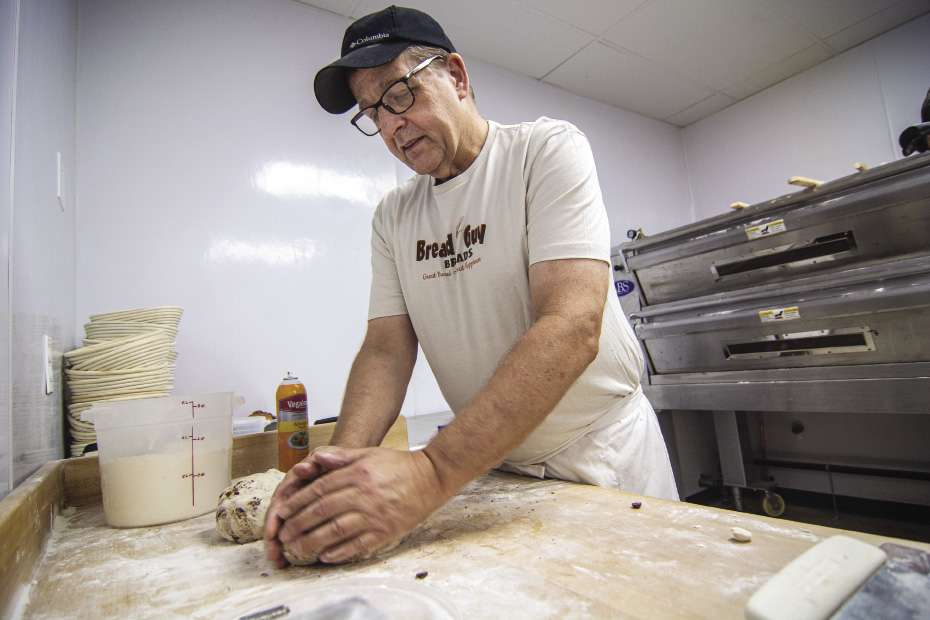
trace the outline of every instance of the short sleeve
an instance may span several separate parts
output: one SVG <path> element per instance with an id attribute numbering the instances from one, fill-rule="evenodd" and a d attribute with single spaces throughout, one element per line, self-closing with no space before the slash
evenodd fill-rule
<path id="1" fill-rule="evenodd" d="M 526 201 L 528 250 L 530 264 L 548 260 L 578 258 L 597 259 L 610 263 L 610 230 L 590 146 L 584 134 L 568 123 L 539 121 L 530 140 L 525 171 L 527 194 Z"/>
<path id="2" fill-rule="evenodd" d="M 390 238 L 385 215 L 385 204 L 383 200 L 376 211 L 372 221 L 371 251 L 372 269 L 372 276 L 368 316 L 369 320 L 388 316 L 403 315 L 408 313 L 396 265 L 394 251 Z"/>

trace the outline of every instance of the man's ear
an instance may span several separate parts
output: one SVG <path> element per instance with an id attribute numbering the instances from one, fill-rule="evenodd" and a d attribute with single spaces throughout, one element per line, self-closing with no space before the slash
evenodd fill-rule
<path id="1" fill-rule="evenodd" d="M 460 100 L 464 99 L 469 95 L 470 89 L 470 82 L 466 67 L 463 58 L 457 53 L 452 53 L 446 59 L 446 67 L 453 80 L 454 86 Z"/>

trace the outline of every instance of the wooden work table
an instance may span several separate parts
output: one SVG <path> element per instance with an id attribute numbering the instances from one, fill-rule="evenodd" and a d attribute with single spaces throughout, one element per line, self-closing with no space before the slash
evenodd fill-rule
<path id="1" fill-rule="evenodd" d="M 670 617 L 741 618 L 748 597 L 775 572 L 818 541 L 841 530 L 681 503 L 645 498 L 595 487 L 494 473 L 473 483 L 388 556 L 354 565 L 275 569 L 264 560 L 261 542 L 236 546 L 215 534 L 213 514 L 163 526 L 118 530 L 106 527 L 99 501 L 76 501 L 56 518 L 45 554 L 34 571 L 26 600 L 21 594 L 20 610 L 26 618 L 235 618 L 246 612 L 287 601 L 323 586 L 332 591 L 351 583 L 395 583 L 435 595 L 450 604 L 461 618 L 659 618 Z M 730 527 L 738 525 L 754 533 L 751 544 L 729 541 Z M 893 539 L 864 534 L 842 532 L 876 545 Z M 631 509 L 631 501 L 642 501 L 641 510 Z M 76 498 L 93 496 L 78 490 Z M 929 545 L 905 543 L 925 550 Z"/>

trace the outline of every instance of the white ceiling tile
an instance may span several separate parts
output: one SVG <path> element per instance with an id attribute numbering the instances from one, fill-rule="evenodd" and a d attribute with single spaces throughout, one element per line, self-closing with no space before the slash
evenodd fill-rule
<path id="1" fill-rule="evenodd" d="M 353 10 L 358 0 L 297 0 L 297 1 L 341 15 L 348 17 L 353 15 Z"/>
<path id="2" fill-rule="evenodd" d="M 466 4 L 437 0 L 409 0 L 404 5 L 426 12 L 439 22 L 453 43 L 466 59 L 474 57 L 538 79 L 592 40 L 593 36 L 550 16 L 526 8 L 511 0 L 471 0 Z M 383 2 L 361 0 L 356 12 L 363 14 L 383 8 Z"/>
<path id="3" fill-rule="evenodd" d="M 721 93 L 715 93 L 709 97 L 665 119 L 668 122 L 683 127 L 709 116 L 728 107 L 738 100 Z"/>
<path id="4" fill-rule="evenodd" d="M 708 97 L 712 92 L 647 60 L 636 55 L 616 50 L 598 42 L 584 49 L 550 74 L 544 81 L 561 87 L 574 93 L 658 119 L 664 118 Z"/>
<path id="5" fill-rule="evenodd" d="M 766 3 L 765 7 L 770 13 L 798 26 L 822 39 L 826 38 L 893 5 L 896 0 L 778 0 L 773 2 Z"/>
<path id="6" fill-rule="evenodd" d="M 816 44 L 781 61 L 768 65 L 750 76 L 737 81 L 724 88 L 723 92 L 737 99 L 745 98 L 806 70 L 830 58 L 832 53 L 822 44 Z"/>
<path id="7" fill-rule="evenodd" d="M 567 2 L 563 0 L 520 0 L 523 5 L 548 14 L 594 34 L 602 34 L 605 30 L 648 0 L 586 0 L 579 2 Z"/>
<path id="8" fill-rule="evenodd" d="M 926 0 L 900 0 L 892 6 L 829 37 L 826 42 L 837 53 L 843 51 L 879 35 L 920 15 L 930 12 L 930 3 Z"/>
<path id="9" fill-rule="evenodd" d="M 739 78 L 746 77 L 776 60 L 785 58 L 810 46 L 814 41 L 808 34 L 765 11 L 764 0 L 655 0 L 631 13 L 603 35 L 611 42 L 655 61 L 714 89 L 721 89 Z"/>
<path id="10" fill-rule="evenodd" d="M 404 4 L 424 11 L 437 18 L 466 59 L 478 59 L 563 87 L 569 91 L 681 125 L 688 124 L 818 64 L 836 54 L 930 11 L 930 0 L 580 0 L 475 0 L 465 3 L 442 0 L 408 0 Z M 296 0 L 353 19 L 384 8 L 384 0 Z"/>

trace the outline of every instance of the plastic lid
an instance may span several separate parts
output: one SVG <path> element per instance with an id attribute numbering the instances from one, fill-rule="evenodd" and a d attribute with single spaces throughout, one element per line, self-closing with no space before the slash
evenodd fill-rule
<path id="1" fill-rule="evenodd" d="M 257 417 L 233 418 L 233 431 L 235 435 L 258 433 L 263 432 L 264 428 L 268 423 L 268 421 L 264 417 L 256 416 Z"/>

